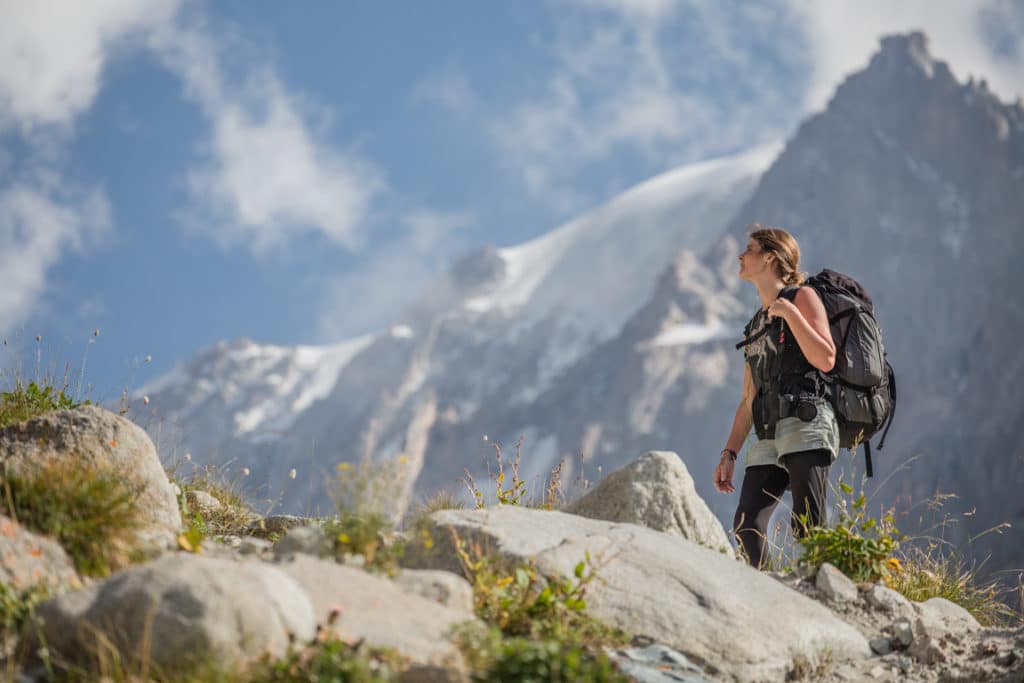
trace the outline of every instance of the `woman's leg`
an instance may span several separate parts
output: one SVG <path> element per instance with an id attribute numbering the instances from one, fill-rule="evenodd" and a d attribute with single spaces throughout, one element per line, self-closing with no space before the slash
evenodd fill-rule
<path id="1" fill-rule="evenodd" d="M 806 534 L 808 528 L 819 526 L 826 521 L 826 497 L 829 467 L 831 463 L 831 453 L 826 449 L 817 449 L 787 454 L 783 456 L 789 475 L 793 501 L 792 527 L 795 538 Z"/>
<path id="2" fill-rule="evenodd" d="M 790 477 L 783 468 L 772 465 L 758 465 L 746 467 L 741 487 L 740 500 L 734 518 L 733 532 L 739 540 L 749 563 L 759 568 L 765 567 L 768 557 L 767 549 L 765 541 L 772 512 L 786 489 Z"/>

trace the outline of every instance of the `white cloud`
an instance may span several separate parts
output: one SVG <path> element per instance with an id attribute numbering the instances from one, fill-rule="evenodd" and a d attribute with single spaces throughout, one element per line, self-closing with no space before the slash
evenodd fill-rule
<path id="1" fill-rule="evenodd" d="M 328 288 L 321 317 L 320 332 L 323 339 L 332 341 L 378 331 L 388 324 L 395 322 L 398 312 L 422 296 L 425 286 L 449 266 L 452 258 L 462 253 L 467 245 L 458 238 L 458 232 L 473 219 L 468 214 L 418 210 L 407 214 L 401 219 L 403 230 L 400 238 L 393 240 L 363 261 L 356 269 L 334 280 Z"/>
<path id="2" fill-rule="evenodd" d="M 50 177 L 31 185 L 19 181 L 0 190 L 0 271 L 4 276 L 4 286 L 0 288 L 0 331 L 7 333 L 31 317 L 35 306 L 45 292 L 47 273 L 67 251 L 82 249 L 110 229 L 110 210 L 105 196 L 99 191 L 71 193 L 55 189 L 55 178 Z"/>
<path id="3" fill-rule="evenodd" d="M 154 35 L 153 45 L 168 66 L 182 78 L 187 96 L 197 103 L 212 125 L 212 135 L 205 149 L 205 163 L 188 174 L 189 186 L 204 210 L 190 222 L 202 226 L 207 235 L 225 247 L 241 245 L 259 252 L 285 243 L 299 233 L 317 233 L 334 243 L 353 250 L 359 247 L 365 220 L 374 196 L 385 187 L 380 171 L 355 154 L 339 151 L 315 133 L 307 121 L 300 100 L 286 88 L 268 64 L 250 71 L 239 85 L 232 84 L 222 56 L 207 27 L 201 24 L 187 26 L 180 22 Z"/>
<path id="4" fill-rule="evenodd" d="M 792 8 L 802 19 L 811 51 L 812 80 L 805 105 L 808 109 L 822 109 L 838 83 L 848 74 L 866 66 L 870 57 L 878 48 L 878 38 L 884 34 L 921 30 L 928 36 L 931 55 L 948 63 L 954 74 L 962 81 L 970 75 L 985 78 L 994 92 L 1008 100 L 1024 94 L 1024 53 L 1020 48 L 1024 26 L 1024 10 L 1021 5 L 1005 0 L 964 0 L 937 3 L 932 0 L 903 0 L 899 2 L 872 0 L 852 3 L 791 1 Z M 1000 35 L 1012 42 L 1001 50 L 991 41 L 1000 26 L 1009 28 Z"/>
<path id="5" fill-rule="evenodd" d="M 746 148 L 788 135 L 806 115 L 821 108 L 845 75 L 866 65 L 882 34 L 922 29 L 929 35 L 932 55 L 948 62 L 962 80 L 969 74 L 986 77 L 993 90 L 1010 99 L 1024 91 L 1024 7 L 1010 0 L 969 0 L 941 3 L 925 0 L 850 2 L 812 2 L 781 0 L 771 3 L 723 3 L 712 0 L 564 0 L 551 3 L 555 37 L 542 47 L 551 64 L 538 86 L 514 93 L 508 102 L 500 92 L 491 102 L 455 72 L 427 79 L 418 90 L 435 103 L 479 126 L 499 149 L 499 156 L 534 195 L 567 212 L 597 200 L 584 192 L 587 171 L 615 164 L 621 153 L 644 160 L 651 174 L 668 166 Z"/>
<path id="6" fill-rule="evenodd" d="M 89 109 L 100 87 L 101 74 L 111 52 L 132 35 L 166 22 L 175 12 L 179 0 L 91 0 L 87 2 L 68 2 L 0 0 L 0 128 L 17 127 L 28 133 L 47 125 L 70 126 L 78 115 Z"/>
<path id="7" fill-rule="evenodd" d="M 587 196 L 579 180 L 584 171 L 624 154 L 642 159 L 652 174 L 672 165 L 754 146 L 787 133 L 798 117 L 775 69 L 756 52 L 777 43 L 760 31 L 766 12 L 756 5 L 726 6 L 716 2 L 680 2 L 672 0 L 575 0 L 552 3 L 555 26 L 554 40 L 542 47 L 551 64 L 539 86 L 515 95 L 513 101 L 488 102 L 462 78 L 451 73 L 425 80 L 418 91 L 432 94 L 430 100 L 480 125 L 499 149 L 499 159 L 518 175 L 530 193 L 565 212 L 579 209 L 597 198 Z M 769 19 L 784 25 L 785 12 L 773 12 Z M 792 60 L 787 46 L 780 61 Z"/>

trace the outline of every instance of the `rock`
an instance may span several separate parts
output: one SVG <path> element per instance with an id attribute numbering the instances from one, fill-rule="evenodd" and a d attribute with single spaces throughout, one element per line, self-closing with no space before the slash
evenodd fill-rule
<path id="1" fill-rule="evenodd" d="M 253 537 L 241 537 L 236 547 L 237 552 L 242 556 L 248 556 L 265 557 L 273 553 L 273 543 L 267 540 Z"/>
<path id="2" fill-rule="evenodd" d="M 676 453 L 667 451 L 649 451 L 631 463 L 609 474 L 585 495 L 567 507 L 566 512 L 598 520 L 632 523 L 682 537 L 713 549 L 732 554 L 732 549 L 722 525 L 697 493 L 692 479 L 685 465 Z"/>
<path id="3" fill-rule="evenodd" d="M 461 571 L 453 547 L 452 533 L 496 558 L 499 568 L 510 569 L 533 558 L 542 576 L 573 576 L 575 566 L 589 553 L 594 561 L 589 568 L 600 578 L 587 585 L 588 613 L 613 626 L 675 649 L 703 666 L 710 677 L 743 680 L 782 680 L 797 656 L 813 662 L 827 649 L 835 661 L 871 656 L 867 640 L 825 607 L 736 560 L 682 538 L 640 526 L 594 520 L 560 512 L 505 506 L 480 510 L 443 510 L 430 515 L 432 547 L 414 539 L 403 560 L 409 566 Z"/>
<path id="4" fill-rule="evenodd" d="M 873 584 L 865 593 L 865 599 L 869 605 L 875 609 L 900 618 L 910 618 L 916 615 L 911 602 L 901 594 L 892 589 L 880 584 Z"/>
<path id="5" fill-rule="evenodd" d="M 474 609 L 473 591 L 472 587 L 466 579 L 453 573 L 445 571 L 407 569 L 402 571 L 395 579 L 396 584 L 402 589 L 443 605 L 455 608 L 468 613 L 472 613 Z"/>
<path id="6" fill-rule="evenodd" d="M 267 538 L 281 536 L 290 529 L 309 524 L 311 521 L 301 517 L 289 515 L 272 515 L 267 517 L 255 520 L 246 527 L 245 532 L 248 535 L 266 539 Z"/>
<path id="7" fill-rule="evenodd" d="M 923 634 L 916 637 L 908 649 L 908 654 L 919 662 L 927 666 L 946 661 L 946 657 L 939 642 L 936 638 Z"/>
<path id="8" fill-rule="evenodd" d="M 687 656 L 663 645 L 655 644 L 650 646 L 619 649 L 607 649 L 606 653 L 615 664 L 619 671 L 638 683 L 710 683 L 710 679 L 706 678 L 701 668 L 688 660 Z"/>
<path id="9" fill-rule="evenodd" d="M 910 657 L 903 655 L 896 658 L 897 667 L 901 673 L 905 675 L 911 671 L 912 665 L 912 661 Z"/>
<path id="10" fill-rule="evenodd" d="M 33 589 L 43 589 L 52 594 L 81 586 L 81 581 L 70 559 L 62 547 L 54 540 L 31 532 L 6 516 L 0 515 L 0 584 L 9 586 L 19 593 Z"/>
<path id="11" fill-rule="evenodd" d="M 276 559 L 287 559 L 297 553 L 307 554 L 317 557 L 325 557 L 333 555 L 333 544 L 323 529 L 319 525 L 297 526 L 288 530 L 284 535 L 274 546 L 274 554 Z"/>
<path id="12" fill-rule="evenodd" d="M 406 591 L 389 580 L 358 569 L 300 554 L 291 561 L 277 565 L 306 591 L 312 601 L 317 619 L 328 626 L 336 637 L 347 639 L 365 639 L 369 646 L 392 647 L 411 660 L 414 669 L 407 675 L 417 680 L 438 680 L 466 670 L 461 654 L 448 637 L 450 629 L 457 624 L 476 619 L 471 611 L 445 606 Z"/>
<path id="13" fill-rule="evenodd" d="M 815 582 L 816 587 L 826 599 L 836 602 L 848 602 L 856 600 L 859 596 L 856 584 L 842 573 L 839 569 L 829 563 L 824 563 L 817 571 Z"/>
<path id="14" fill-rule="evenodd" d="M 221 512 L 225 509 L 225 505 L 219 500 L 209 493 L 201 490 L 191 490 L 186 493 L 186 502 L 188 503 L 190 511 L 194 510 L 199 512 L 204 518 L 211 515 Z"/>
<path id="15" fill-rule="evenodd" d="M 964 608 L 944 598 L 935 597 L 921 603 L 913 603 L 914 608 L 917 613 L 915 624 L 917 633 L 935 638 L 939 638 L 950 633 L 976 632 L 982 628 L 978 621 Z"/>
<path id="16" fill-rule="evenodd" d="M 291 641 L 307 641 L 315 635 L 315 620 L 311 601 L 294 580 L 274 566 L 258 562 L 217 559 L 184 553 L 165 555 L 149 563 L 132 567 L 106 580 L 41 604 L 36 611 L 43 621 L 41 632 L 27 628 L 24 635 L 33 643 L 30 652 L 37 647 L 39 636 L 53 655 L 87 669 L 97 667 L 97 647 L 114 647 L 124 665 L 137 664 L 140 657 L 145 657 L 163 672 L 186 670 L 190 664 L 214 662 L 233 669 L 255 662 L 264 652 L 275 658 L 285 654 Z"/>
<path id="17" fill-rule="evenodd" d="M 912 642 L 914 638 L 914 632 L 911 623 L 905 619 L 900 619 L 890 625 L 888 628 L 892 635 L 892 645 L 897 649 L 906 649 Z"/>
<path id="18" fill-rule="evenodd" d="M 29 475 L 49 462 L 75 460 L 91 466 L 112 469 L 139 487 L 136 504 L 145 525 L 137 532 L 138 544 L 146 546 L 172 547 L 181 525 L 178 502 L 151 440 L 144 430 L 128 420 L 100 407 L 91 405 L 69 410 L 51 412 L 23 423 L 10 425 L 0 430 L 0 463 L 12 471 Z"/>
<path id="19" fill-rule="evenodd" d="M 892 644 L 889 638 L 883 637 L 879 637 L 869 641 L 869 645 L 871 649 L 875 654 L 883 656 L 893 651 Z"/>

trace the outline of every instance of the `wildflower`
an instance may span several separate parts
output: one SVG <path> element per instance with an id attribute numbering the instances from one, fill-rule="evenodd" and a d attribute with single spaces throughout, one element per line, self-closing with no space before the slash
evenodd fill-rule
<path id="1" fill-rule="evenodd" d="M 151 355 L 147 355 L 145 358 L 145 362 L 149 364 L 152 360 L 152 356 Z"/>
<path id="2" fill-rule="evenodd" d="M 297 472 L 295 468 L 292 468 L 289 472 L 288 476 L 290 477 L 288 478 L 293 480 L 297 477 Z"/>
<path id="3" fill-rule="evenodd" d="M 349 463 L 345 462 L 342 462 L 338 464 L 337 469 L 340 471 L 346 471 L 351 468 L 350 467 Z"/>
<path id="4" fill-rule="evenodd" d="M 143 403 L 147 405 L 150 403 L 150 400 L 148 396 L 144 396 L 143 399 Z"/>
<path id="5" fill-rule="evenodd" d="M 247 467 L 243 467 L 241 471 L 242 475 L 246 477 L 250 475 L 250 469 Z"/>
<path id="6" fill-rule="evenodd" d="M 409 459 L 407 456 L 401 455 L 403 456 L 399 456 L 398 460 L 400 464 L 404 464 L 408 463 Z"/>
<path id="7" fill-rule="evenodd" d="M 192 458 L 192 454 L 187 452 L 184 456 L 185 463 L 186 462 L 190 462 Z"/>
<path id="8" fill-rule="evenodd" d="M 489 436 L 485 434 L 484 436 L 483 434 L 483 441 L 485 441 L 485 442 L 489 440 L 488 437 Z"/>
<path id="9" fill-rule="evenodd" d="M 895 557 L 889 557 L 886 563 L 887 567 L 891 572 L 902 573 L 903 569 L 902 565 L 899 559 Z"/>

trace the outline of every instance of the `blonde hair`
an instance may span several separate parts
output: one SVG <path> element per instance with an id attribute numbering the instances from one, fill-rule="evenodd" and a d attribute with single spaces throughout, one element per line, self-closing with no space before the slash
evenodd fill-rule
<path id="1" fill-rule="evenodd" d="M 763 251 L 775 255 L 775 272 L 786 285 L 801 285 L 806 278 L 806 273 L 799 271 L 800 259 L 800 250 L 796 239 L 784 229 L 754 223 L 748 226 L 751 238 L 757 241 Z"/>

